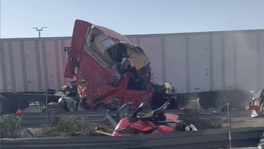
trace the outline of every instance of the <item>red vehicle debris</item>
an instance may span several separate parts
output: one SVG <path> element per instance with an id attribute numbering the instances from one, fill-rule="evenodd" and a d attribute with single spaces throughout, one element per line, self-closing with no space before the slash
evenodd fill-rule
<path id="1" fill-rule="evenodd" d="M 71 88 L 77 89 L 77 97 L 82 100 L 80 102 L 83 106 L 92 110 L 97 110 L 103 108 L 112 109 L 116 109 L 125 103 L 132 103 L 132 109 L 137 108 L 142 103 L 150 108 L 153 101 L 157 96 L 156 106 L 161 106 L 157 103 L 163 104 L 167 100 L 161 98 L 175 98 L 175 93 L 171 83 L 166 83 L 163 85 L 156 85 L 152 83 L 150 63 L 149 60 L 141 48 L 134 44 L 126 37 L 116 32 L 109 29 L 86 22 L 80 20 L 76 20 L 73 33 L 71 47 L 68 53 L 68 59 L 65 72 L 65 77 L 74 79 L 74 81 Z M 66 98 L 62 97 L 59 101 L 61 103 L 70 111 L 69 103 L 73 103 L 74 99 Z M 77 109 L 74 103 L 73 105 L 74 109 Z"/>
<path id="2" fill-rule="evenodd" d="M 182 121 L 178 119 L 179 117 L 178 115 L 172 114 L 165 114 L 164 112 L 167 107 L 169 104 L 168 100 L 159 108 L 148 113 L 139 114 L 140 111 L 142 111 L 143 104 L 140 105 L 133 113 L 131 117 L 122 118 L 117 125 L 112 135 L 113 136 L 131 135 L 134 134 L 152 134 L 167 133 L 171 133 L 177 131 L 197 131 L 197 128 L 193 125 L 192 124 L 188 125 Z"/>
<path id="3" fill-rule="evenodd" d="M 255 98 L 246 105 L 246 110 L 251 110 L 251 117 L 263 116 L 264 114 L 264 88 L 261 92 L 259 97 L 257 98 Z"/>
<path id="4" fill-rule="evenodd" d="M 93 131 L 92 131 L 90 135 L 102 136 L 122 136 L 140 134 L 150 134 L 171 133 L 181 131 L 199 131 L 193 124 L 188 124 L 182 120 L 180 120 L 178 115 L 175 114 L 165 113 L 166 108 L 169 106 L 170 101 L 168 99 L 163 105 L 156 109 L 149 112 L 143 112 L 143 103 L 139 105 L 139 107 L 131 113 L 129 109 L 130 104 L 123 104 L 120 108 L 110 115 L 107 110 L 103 123 L 111 127 L 115 128 L 112 133 L 108 132 L 102 127 L 98 127 Z"/>

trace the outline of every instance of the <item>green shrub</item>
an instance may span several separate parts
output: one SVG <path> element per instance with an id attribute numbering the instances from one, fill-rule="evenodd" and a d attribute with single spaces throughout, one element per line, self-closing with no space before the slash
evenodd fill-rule
<path id="1" fill-rule="evenodd" d="M 17 137 L 18 135 L 18 131 L 20 128 L 21 124 L 21 120 L 20 116 L 19 116 L 15 114 L 7 114 L 9 115 L 5 115 L 1 117 L 0 124 L 1 133 L 0 137 Z"/>
<path id="2" fill-rule="evenodd" d="M 95 130 L 95 128 L 99 126 L 99 125 L 108 131 L 112 131 L 111 129 L 104 125 L 97 124 L 95 123 L 91 123 L 84 119 L 79 119 L 72 117 L 63 117 L 59 118 L 58 122 L 56 125 L 48 127 L 44 127 L 41 132 L 40 131 L 39 137 L 53 137 L 60 136 L 65 137 L 81 135 L 84 136 L 88 135 L 91 131 Z"/>

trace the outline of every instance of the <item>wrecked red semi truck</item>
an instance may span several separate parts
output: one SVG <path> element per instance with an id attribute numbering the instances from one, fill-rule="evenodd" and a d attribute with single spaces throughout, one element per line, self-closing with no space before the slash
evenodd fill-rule
<path id="1" fill-rule="evenodd" d="M 68 52 L 68 59 L 65 72 L 65 77 L 75 80 L 72 86 L 77 87 L 78 96 L 87 107 L 92 110 L 95 110 L 99 108 L 115 109 L 126 103 L 131 103 L 133 110 L 142 103 L 146 104 L 149 107 L 157 107 L 164 103 L 169 98 L 174 98 L 171 100 L 175 100 L 175 93 L 171 84 L 167 83 L 164 85 L 156 85 L 152 83 L 150 63 L 147 57 L 141 48 L 135 45 L 126 37 L 116 32 L 109 29 L 86 22 L 80 20 L 76 20 L 72 38 L 71 48 Z M 73 100 L 60 101 L 60 103 L 67 104 Z M 157 98 L 156 105 L 151 104 L 155 97 Z"/>
<path id="2" fill-rule="evenodd" d="M 124 103 L 131 103 L 131 109 L 134 109 L 142 103 L 146 104 L 145 108 L 156 108 L 162 105 L 165 101 L 169 100 L 175 103 L 176 99 L 174 88 L 170 83 L 166 83 L 163 85 L 153 84 L 151 80 L 152 78 L 150 63 L 147 56 L 146 56 L 141 48 L 133 44 L 129 39 L 122 35 L 109 29 L 86 22 L 80 20 L 76 20 L 75 24 L 70 48 L 65 48 L 65 51 L 68 52 L 68 60 L 67 62 L 64 76 L 72 80 L 71 86 L 64 86 L 60 91 L 50 90 L 44 93 L 42 92 L 5 92 L 0 94 L 0 113 L 10 113 L 15 112 L 19 109 L 23 109 L 29 106 L 29 103 L 38 102 L 45 105 L 47 103 L 55 103 L 53 107 L 54 109 L 62 107 L 65 111 L 80 111 L 89 110 L 116 109 Z M 170 104 L 173 106 L 176 104 Z"/>

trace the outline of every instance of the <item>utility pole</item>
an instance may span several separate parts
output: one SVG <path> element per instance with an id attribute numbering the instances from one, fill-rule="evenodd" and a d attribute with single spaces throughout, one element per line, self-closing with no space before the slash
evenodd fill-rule
<path id="1" fill-rule="evenodd" d="M 40 27 L 42 28 L 33 27 L 34 30 L 35 28 L 37 32 L 38 30 L 39 36 L 40 39 L 41 37 L 41 31 L 44 31 L 42 30 L 48 27 Z"/>

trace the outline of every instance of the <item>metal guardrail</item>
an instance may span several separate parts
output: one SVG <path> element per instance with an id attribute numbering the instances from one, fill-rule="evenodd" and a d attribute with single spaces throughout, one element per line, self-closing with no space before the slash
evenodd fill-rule
<path id="1" fill-rule="evenodd" d="M 2 149 L 23 149 L 27 148 L 42 149 L 53 148 L 60 149 L 81 149 L 85 148 L 108 149 L 114 149 L 121 148 L 126 149 L 139 148 L 143 148 L 147 149 L 149 148 L 160 149 L 164 148 L 168 149 L 172 148 L 197 149 L 206 149 L 225 148 L 229 145 L 228 136 L 228 129 L 212 129 L 210 130 L 204 130 L 196 132 L 180 132 L 167 134 L 147 135 L 138 135 L 117 137 L 95 136 L 89 136 L 69 138 L 42 138 L 20 139 L 0 139 L 0 145 Z M 241 128 L 232 130 L 232 142 L 233 146 L 238 147 L 257 146 L 258 142 L 259 141 L 264 130 L 264 127 L 260 127 L 258 128 Z"/>
<path id="2" fill-rule="evenodd" d="M 88 111 L 90 112 L 72 112 L 54 113 L 50 113 L 47 115 L 44 113 L 24 113 L 20 114 L 21 118 L 21 125 L 24 127 L 37 127 L 43 125 L 52 123 L 55 117 L 62 117 L 73 116 L 86 118 L 86 120 L 93 123 L 102 122 L 103 119 L 105 114 L 104 112 L 92 112 Z"/>
<path id="3" fill-rule="evenodd" d="M 101 111 L 102 112 L 92 111 L 84 112 L 70 112 L 54 113 L 50 113 L 46 114 L 45 112 L 39 113 L 22 113 L 20 114 L 21 118 L 21 123 L 23 127 L 37 127 L 43 125 L 52 123 L 53 119 L 56 117 L 65 117 L 69 116 L 78 117 L 82 117 L 86 119 L 88 121 L 93 123 L 102 122 L 105 115 L 105 112 Z M 169 113 L 179 114 L 179 111 L 173 110 L 169 110 L 168 114 Z M 111 116 L 111 113 L 110 114 Z"/>

